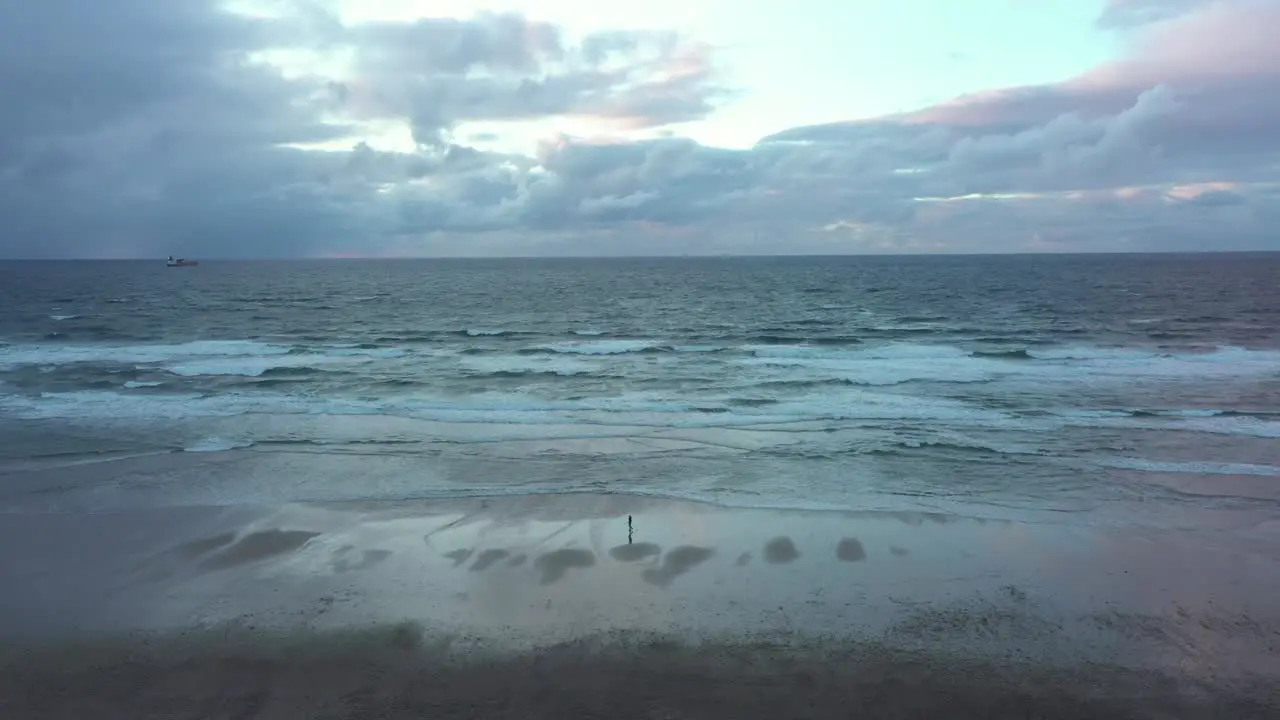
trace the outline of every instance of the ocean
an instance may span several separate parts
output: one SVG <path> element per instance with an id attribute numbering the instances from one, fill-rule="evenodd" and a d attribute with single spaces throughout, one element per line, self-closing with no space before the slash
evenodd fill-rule
<path id="1" fill-rule="evenodd" d="M 173 270 L 158 262 L 0 262 L 0 514 L 0 715 L 6 717 L 477 717 L 845 717 L 853 707 L 869 717 L 1052 718 L 1277 717 L 1280 663 L 1280 255 L 745 258 L 214 262 Z"/>
<path id="2" fill-rule="evenodd" d="M 395 459 L 396 472 L 174 485 L 156 477 L 102 487 L 0 488 L 0 505 L 11 510 L 103 510 L 154 505 L 226 505 L 298 501 L 395 500 L 538 493 L 600 492 L 688 499 L 731 506 L 926 511 L 1054 523 L 1158 525 L 1181 509 L 1275 512 L 1280 466 L 1280 254 L 1089 256 L 589 259 L 219 262 L 172 270 L 160 262 L 6 262 L 0 274 L 0 472 L 104 462 L 126 456 L 183 452 L 339 455 Z"/>

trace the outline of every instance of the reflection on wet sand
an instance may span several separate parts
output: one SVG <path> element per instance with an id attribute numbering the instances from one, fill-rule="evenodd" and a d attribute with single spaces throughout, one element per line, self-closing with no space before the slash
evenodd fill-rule
<path id="1" fill-rule="evenodd" d="M 660 587 L 666 587 L 677 577 L 683 574 L 712 557 L 715 551 L 710 548 L 694 546 L 680 546 L 667 552 L 663 558 L 661 566 L 656 569 L 647 569 L 641 574 L 645 581 Z"/>
<path id="2" fill-rule="evenodd" d="M 616 560 L 622 562 L 632 562 L 644 559 L 659 554 L 662 550 L 657 544 L 643 542 L 642 543 L 626 544 L 620 545 L 610 549 L 608 554 Z"/>
<path id="3" fill-rule="evenodd" d="M 798 558 L 800 554 L 794 543 L 789 537 L 782 536 L 773 538 L 765 544 L 763 554 L 766 562 L 773 564 L 782 564 L 791 562 Z"/>
<path id="4" fill-rule="evenodd" d="M 504 549 L 489 549 L 479 553 L 475 562 L 471 565 L 470 570 L 474 572 L 484 571 L 496 563 L 508 557 L 510 553 Z"/>
<path id="5" fill-rule="evenodd" d="M 534 567 L 540 572 L 540 584 L 544 585 L 553 583 L 563 578 L 569 569 L 577 568 L 582 569 L 589 568 L 595 565 L 596 559 L 594 553 L 587 550 L 566 548 L 539 555 L 534 562 Z"/>
<path id="6" fill-rule="evenodd" d="M 341 573 L 368 569 L 381 563 L 392 555 L 391 551 L 379 549 L 361 551 L 358 555 L 354 545 L 344 545 L 334 552 L 330 562 L 330 567 L 337 573 Z"/>
<path id="7" fill-rule="evenodd" d="M 461 548 L 444 554 L 444 557 L 453 561 L 453 566 L 458 567 L 467 561 L 473 553 L 473 549 Z"/>
<path id="8" fill-rule="evenodd" d="M 194 559 L 230 544 L 235 540 L 235 533 L 228 532 L 216 536 L 194 540 L 180 545 L 173 550 L 174 554 L 185 559 Z"/>
<path id="9" fill-rule="evenodd" d="M 224 550 L 206 559 L 203 565 L 207 568 L 215 570 L 225 569 L 252 563 L 287 554 L 299 549 L 310 540 L 321 533 L 273 529 L 251 533 L 242 537 Z"/>
<path id="10" fill-rule="evenodd" d="M 847 562 L 858 562 L 866 559 L 867 555 L 862 543 L 857 538 L 843 538 L 838 543 L 836 549 L 836 556 L 840 561 Z"/>

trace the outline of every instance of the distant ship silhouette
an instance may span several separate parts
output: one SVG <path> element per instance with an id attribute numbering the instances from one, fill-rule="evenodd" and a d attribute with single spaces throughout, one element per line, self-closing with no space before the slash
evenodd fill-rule
<path id="1" fill-rule="evenodd" d="M 172 256 L 168 256 L 166 266 L 169 267 L 186 267 L 199 265 L 197 261 L 184 259 L 185 258 L 176 258 Z"/>

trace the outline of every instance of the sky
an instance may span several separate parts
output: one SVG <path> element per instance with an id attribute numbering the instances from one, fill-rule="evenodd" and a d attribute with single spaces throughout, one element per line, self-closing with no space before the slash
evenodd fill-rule
<path id="1" fill-rule="evenodd" d="M 0 0 L 0 258 L 579 256 L 746 254 L 866 254 L 1280 250 L 1280 43 L 1280 0 L 794 0 L 790 4 L 692 0 L 601 3 L 584 0 L 40 0 Z"/>

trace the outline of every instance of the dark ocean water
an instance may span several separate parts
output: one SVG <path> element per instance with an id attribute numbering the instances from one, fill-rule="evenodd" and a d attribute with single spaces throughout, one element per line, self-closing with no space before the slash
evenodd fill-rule
<path id="1" fill-rule="evenodd" d="M 99 509 L 152 503 L 217 504 L 281 500 L 394 499 L 476 494 L 590 490 L 686 497 L 734 505 L 936 510 L 1087 522 L 1158 522 L 1167 508 L 1275 510 L 1280 470 L 1280 255 L 580 260 L 207 262 L 195 268 L 167 269 L 162 262 L 8 262 L 0 270 L 0 472 L 166 452 L 345 453 L 395 463 L 400 472 L 336 478 L 261 477 L 219 487 L 166 484 L 163 478 L 141 478 L 132 486 L 42 489 L 39 507 Z M 34 495 L 6 492 L 0 503 L 24 508 Z"/>

